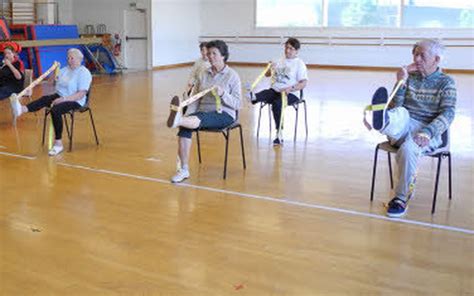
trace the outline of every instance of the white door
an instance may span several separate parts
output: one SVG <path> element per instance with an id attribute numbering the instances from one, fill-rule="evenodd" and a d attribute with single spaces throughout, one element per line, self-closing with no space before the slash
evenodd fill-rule
<path id="1" fill-rule="evenodd" d="M 147 39 L 146 10 L 124 10 L 124 24 L 125 30 L 124 35 L 124 40 L 125 44 L 124 49 L 124 63 L 126 68 L 132 70 L 143 70 L 147 69 L 147 46 L 148 42 Z"/>

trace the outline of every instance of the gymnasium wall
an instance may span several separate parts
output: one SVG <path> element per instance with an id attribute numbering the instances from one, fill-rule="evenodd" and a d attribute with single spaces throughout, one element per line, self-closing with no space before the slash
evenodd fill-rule
<path id="1" fill-rule="evenodd" d="M 105 24 L 107 27 L 107 33 L 119 33 L 122 38 L 123 46 L 125 42 L 124 37 L 124 10 L 132 9 L 130 7 L 131 2 L 137 3 L 137 7 L 146 9 L 147 14 L 149 47 L 148 60 L 151 61 L 152 57 L 151 48 L 152 44 L 151 39 L 151 21 L 150 12 L 151 0 L 72 0 L 59 0 L 59 17 L 60 23 L 67 24 L 77 24 L 81 33 L 85 33 L 84 30 L 85 26 L 91 24 L 96 29 L 98 24 Z M 151 68 L 151 62 L 149 62 L 149 68 Z"/>
<path id="2" fill-rule="evenodd" d="M 57 0 L 58 4 L 59 16 L 59 22 L 62 24 L 72 24 L 74 23 L 73 10 L 73 0 Z"/>
<path id="3" fill-rule="evenodd" d="M 474 70 L 474 30 L 411 29 L 407 30 L 395 29 L 351 29 L 343 28 L 307 29 L 255 28 L 254 22 L 255 10 L 255 0 L 201 0 L 201 39 L 205 40 L 218 36 L 229 42 L 231 53 L 230 60 L 237 62 L 266 62 L 271 58 L 280 56 L 282 51 L 280 43 L 284 40 L 278 36 L 303 36 L 302 41 L 310 44 L 304 45 L 299 55 L 309 64 L 355 66 L 395 67 L 411 62 L 411 45 L 417 39 L 423 37 L 431 37 L 452 38 L 444 43 L 453 47 L 447 47 L 443 67 L 453 69 L 463 69 Z M 256 36 L 274 36 L 277 38 L 256 38 Z M 350 39 L 354 37 L 367 37 L 360 39 Z M 329 37 L 343 37 L 340 39 L 333 39 Z M 461 40 L 469 37 L 472 40 Z"/>
<path id="4" fill-rule="evenodd" d="M 85 25 L 90 24 L 96 25 L 102 23 L 106 24 L 109 32 L 114 33 L 116 32 L 123 33 L 124 29 L 123 18 L 123 11 L 130 8 L 130 3 L 137 3 L 140 8 L 147 7 L 147 14 L 150 28 L 149 37 L 149 60 L 151 60 L 151 67 L 174 64 L 191 62 L 198 58 L 199 54 L 198 45 L 198 40 L 200 32 L 200 0 L 73 0 L 59 0 L 60 20 L 63 23 L 76 23 L 82 32 Z"/>
<path id="5" fill-rule="evenodd" d="M 152 0 L 153 53 L 153 67 L 174 64 L 185 63 L 193 61 L 199 57 L 198 39 L 200 32 L 200 4 L 201 0 Z"/>

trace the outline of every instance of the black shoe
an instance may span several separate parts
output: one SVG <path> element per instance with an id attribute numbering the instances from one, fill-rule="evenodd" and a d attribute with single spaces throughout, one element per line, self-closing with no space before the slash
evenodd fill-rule
<path id="1" fill-rule="evenodd" d="M 273 144 L 274 146 L 278 146 L 283 145 L 283 139 L 277 138 L 275 140 L 274 138 Z"/>

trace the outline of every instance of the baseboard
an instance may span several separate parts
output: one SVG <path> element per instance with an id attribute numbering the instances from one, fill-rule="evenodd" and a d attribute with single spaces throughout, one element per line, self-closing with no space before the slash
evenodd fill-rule
<path id="1" fill-rule="evenodd" d="M 185 67 L 189 67 L 193 65 L 195 63 L 193 62 L 187 62 L 185 63 L 180 63 L 167 65 L 157 66 L 152 68 L 152 70 L 164 70 L 180 68 Z"/>

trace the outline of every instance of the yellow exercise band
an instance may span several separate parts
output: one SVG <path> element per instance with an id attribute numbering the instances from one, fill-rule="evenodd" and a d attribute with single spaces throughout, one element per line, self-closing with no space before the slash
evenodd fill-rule
<path id="1" fill-rule="evenodd" d="M 259 75 L 256 79 L 251 86 L 251 87 L 250 91 L 253 91 L 258 84 L 263 78 L 267 72 L 270 68 L 272 64 L 273 63 L 269 63 L 266 67 Z"/>
<path id="2" fill-rule="evenodd" d="M 54 130 L 52 121 L 51 119 L 49 128 L 48 143 L 48 150 L 51 150 L 53 146 Z"/>
<path id="3" fill-rule="evenodd" d="M 281 111 L 280 122 L 277 133 L 277 137 L 280 137 L 280 134 L 283 126 L 284 116 L 285 112 L 284 112 L 288 104 L 288 100 L 286 92 L 281 92 L 282 107 Z"/>
<path id="4" fill-rule="evenodd" d="M 214 97 L 215 97 L 216 101 L 216 110 L 219 114 L 220 113 L 222 112 L 221 99 L 219 95 L 218 95 L 216 90 L 214 87 L 211 92 Z"/>

